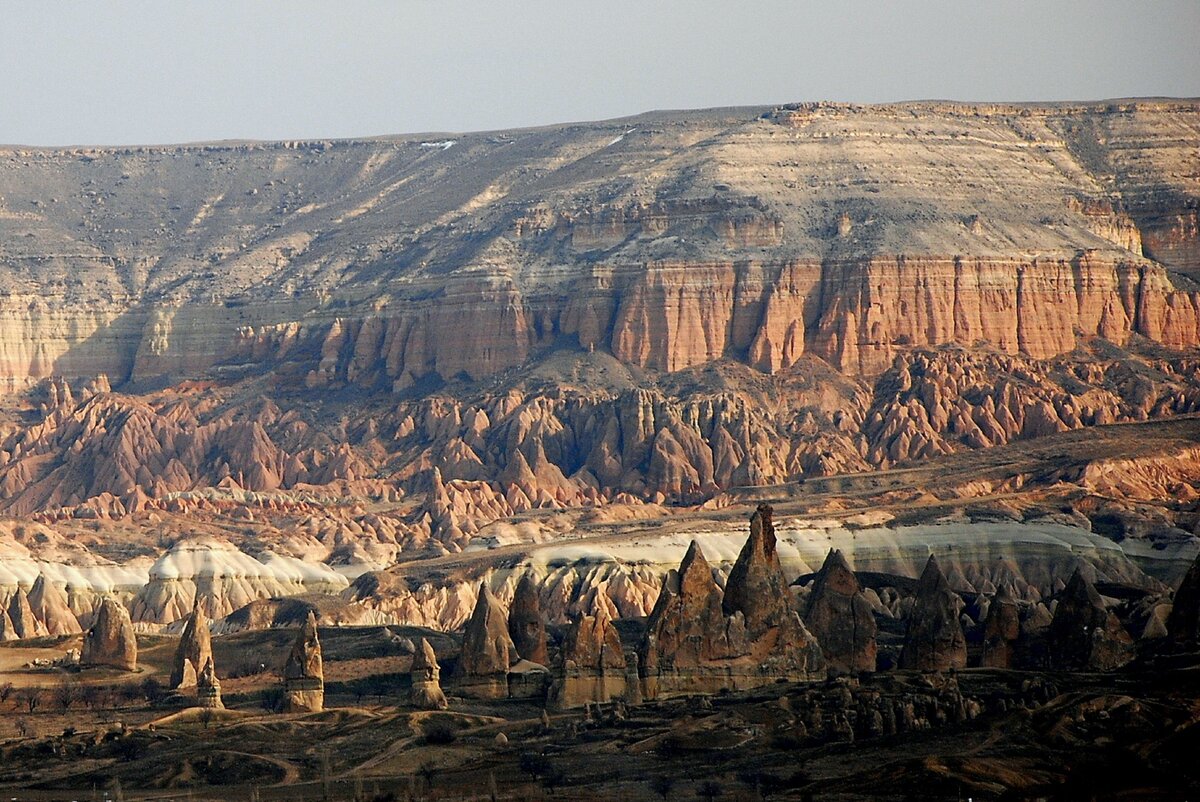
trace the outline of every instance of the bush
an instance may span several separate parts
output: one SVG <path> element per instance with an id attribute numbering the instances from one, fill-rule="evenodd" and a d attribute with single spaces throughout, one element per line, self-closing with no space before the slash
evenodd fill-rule
<path id="1" fill-rule="evenodd" d="M 449 721 L 440 720 L 429 723 L 424 729 L 424 735 L 423 739 L 426 744 L 437 745 L 444 745 L 452 743 L 457 740 L 457 731 Z"/>

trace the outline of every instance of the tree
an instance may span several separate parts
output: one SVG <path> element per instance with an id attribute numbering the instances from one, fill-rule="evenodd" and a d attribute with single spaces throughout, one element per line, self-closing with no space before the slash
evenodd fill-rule
<path id="1" fill-rule="evenodd" d="M 148 703 L 152 706 L 157 705 L 165 697 L 166 693 L 162 683 L 156 678 L 151 676 L 146 678 L 141 684 L 141 692 Z"/>
<path id="2" fill-rule="evenodd" d="M 0 703 L 6 703 L 14 690 L 14 685 L 10 682 L 6 682 L 0 685 Z"/>
<path id="3" fill-rule="evenodd" d="M 30 737 L 32 730 L 28 721 L 28 720 L 23 717 L 18 717 L 15 722 L 15 726 L 17 733 L 20 738 L 26 738 Z"/>
<path id="4" fill-rule="evenodd" d="M 427 792 L 432 792 L 437 771 L 437 767 L 431 761 L 421 764 L 418 770 L 425 783 Z"/>
<path id="5" fill-rule="evenodd" d="M 712 780 L 707 780 L 699 785 L 696 792 L 698 796 L 708 800 L 710 802 L 724 796 L 724 788 L 718 783 Z"/>
<path id="6" fill-rule="evenodd" d="M 675 785 L 675 780 L 671 777 L 667 775 L 660 775 L 653 777 L 650 781 L 650 787 L 653 792 L 657 794 L 666 802 Z"/>
<path id="7" fill-rule="evenodd" d="M 54 700 L 65 713 L 81 696 L 81 688 L 78 680 L 70 677 L 63 677 L 54 689 Z"/>
<path id="8" fill-rule="evenodd" d="M 42 695 L 40 689 L 36 688 L 26 688 L 21 690 L 18 698 L 20 704 L 24 705 L 30 714 L 34 713 L 40 705 L 42 701 Z"/>

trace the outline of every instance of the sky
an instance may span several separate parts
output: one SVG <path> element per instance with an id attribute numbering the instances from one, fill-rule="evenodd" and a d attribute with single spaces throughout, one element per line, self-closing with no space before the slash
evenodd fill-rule
<path id="1" fill-rule="evenodd" d="M 380 1 L 154 0 L 147 2 L 0 0 L 0 143 L 35 145 L 153 144 L 209 140 L 335 138 L 421 132 L 485 130 L 617 117 L 653 110 L 825 100 L 865 103 L 923 99 L 990 101 L 1088 100 L 1135 96 L 1200 96 L 1200 0 L 1047 0 L 1035 2 L 957 0 L 683 1 L 403 0 Z"/>

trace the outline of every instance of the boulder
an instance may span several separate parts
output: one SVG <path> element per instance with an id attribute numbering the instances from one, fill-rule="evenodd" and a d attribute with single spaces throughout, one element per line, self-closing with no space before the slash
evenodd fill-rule
<path id="1" fill-rule="evenodd" d="M 1061 595 L 1048 631 L 1048 649 L 1052 667 L 1061 670 L 1082 670 L 1101 671 L 1115 669 L 1129 662 L 1134 657 L 1133 640 L 1114 613 L 1106 608 L 1100 595 L 1080 569 L 1076 569 Z"/>
<path id="2" fill-rule="evenodd" d="M 299 631 L 284 668 L 284 688 L 285 692 L 284 707 L 285 712 L 320 712 L 323 708 L 324 693 L 322 653 L 315 616 L 310 612 L 304 624 Z"/>
<path id="3" fill-rule="evenodd" d="M 28 595 L 28 601 L 34 616 L 43 624 L 47 634 L 55 636 L 76 634 L 83 631 L 77 618 L 70 608 L 67 595 L 62 588 L 47 580 L 45 574 L 39 574 Z"/>
<path id="4" fill-rule="evenodd" d="M 129 614 L 125 607 L 113 598 L 105 598 L 96 612 L 92 626 L 85 635 L 81 652 L 80 662 L 83 667 L 106 666 L 134 672 L 137 668 L 137 642 Z"/>
<path id="5" fill-rule="evenodd" d="M 806 624 L 821 646 L 830 674 L 850 674 L 875 670 L 877 650 L 876 638 L 877 628 L 871 604 L 862 591 L 860 583 L 840 550 L 831 549 L 815 579 L 810 593 L 804 618 Z"/>
<path id="6" fill-rule="evenodd" d="M 542 611 L 537 581 L 530 575 L 526 573 L 518 584 L 509 613 L 508 622 L 509 633 L 517 653 L 521 658 L 543 665 L 549 664 L 545 621 Z"/>
<path id="7" fill-rule="evenodd" d="M 965 667 L 967 660 L 966 640 L 959 616 L 962 605 L 961 597 L 951 589 L 934 556 L 930 555 L 916 588 L 915 598 L 909 613 L 905 638 L 899 661 L 899 667 L 907 670 L 938 671 Z"/>
<path id="8" fill-rule="evenodd" d="M 447 710 L 448 702 L 440 686 L 440 667 L 433 649 L 426 639 L 421 638 L 417 643 L 410 671 L 412 683 L 410 695 L 410 703 L 417 708 L 428 710 Z"/>
<path id="9" fill-rule="evenodd" d="M 995 668 L 1013 668 L 1016 646 L 1021 634 L 1020 610 L 1009 583 L 1004 583 L 1000 587 L 988 606 L 988 611 L 984 623 L 984 639 L 980 666 Z"/>
<path id="10" fill-rule="evenodd" d="M 175 654 L 169 684 L 170 689 L 196 687 L 198 680 L 198 667 L 203 667 L 212 657 L 210 632 L 207 618 L 198 600 L 185 623 Z"/>
<path id="11" fill-rule="evenodd" d="M 477 601 L 464 633 L 462 649 L 453 673 L 466 694 L 483 698 L 502 698 L 507 696 L 507 677 L 510 667 L 520 659 L 508 631 L 507 616 L 501 604 L 485 583 L 481 583 Z"/>
<path id="12" fill-rule="evenodd" d="M 1172 607 L 1166 623 L 1167 636 L 1177 643 L 1189 646 L 1200 646 L 1200 555 L 1198 555 L 1174 595 Z"/>

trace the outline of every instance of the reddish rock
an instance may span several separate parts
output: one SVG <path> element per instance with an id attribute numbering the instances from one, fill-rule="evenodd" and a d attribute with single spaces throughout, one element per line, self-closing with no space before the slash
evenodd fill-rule
<path id="1" fill-rule="evenodd" d="M 410 694 L 410 701 L 413 706 L 426 710 L 443 710 L 448 708 L 448 702 L 440 685 L 440 667 L 433 649 L 426 639 L 420 638 L 417 643 L 410 671 L 412 687 Z"/>
<path id="2" fill-rule="evenodd" d="M 960 597 L 950 587 L 935 558 L 931 555 L 918 582 L 915 599 L 909 615 L 905 639 L 898 666 L 903 669 L 929 671 L 941 671 L 966 667 L 967 657 L 966 640 L 959 617 L 962 604 Z"/>
<path id="3" fill-rule="evenodd" d="M 224 709 L 221 693 L 221 686 L 216 674 L 213 659 L 209 655 L 197 677 L 197 703 L 199 707 L 210 709 Z"/>
<path id="4" fill-rule="evenodd" d="M 1106 608 L 1100 595 L 1080 569 L 1076 569 L 1060 596 L 1048 633 L 1048 643 L 1051 665 L 1059 670 L 1111 670 L 1127 663 L 1134 657 L 1133 640 L 1114 613 Z"/>
<path id="5" fill-rule="evenodd" d="M 212 658 L 211 637 L 207 619 L 198 601 L 184 626 L 178 646 L 175 653 L 169 684 L 170 689 L 177 689 L 197 686 L 198 672 Z"/>
<path id="6" fill-rule="evenodd" d="M 129 671 L 136 671 L 138 648 L 132 623 L 126 608 L 115 599 L 105 598 L 95 614 L 94 622 L 84 637 L 79 664 L 85 667 L 107 666 Z"/>
<path id="7" fill-rule="evenodd" d="M 1172 607 L 1166 623 L 1167 635 L 1178 643 L 1194 646 L 1200 644 L 1200 555 L 1198 555 L 1174 595 Z"/>
<path id="8" fill-rule="evenodd" d="M 808 601 L 804 620 L 809 629 L 820 644 L 830 672 L 834 674 L 850 674 L 875 670 L 877 651 L 876 637 L 877 627 L 871 605 L 863 593 L 857 578 L 840 550 L 830 550 L 814 582 Z"/>
<path id="9" fill-rule="evenodd" d="M 323 660 L 315 616 L 310 612 L 295 641 L 284 668 L 283 674 L 285 695 L 284 712 L 320 712 L 324 706 Z"/>
<path id="10" fill-rule="evenodd" d="M 542 612 L 537 581 L 527 573 L 518 584 L 509 613 L 508 624 L 509 633 L 517 653 L 522 658 L 544 666 L 549 664 L 545 620 Z"/>
<path id="11" fill-rule="evenodd" d="M 581 616 L 573 620 L 566 631 L 550 696 L 550 705 L 563 709 L 578 707 L 590 702 L 603 703 L 626 696 L 626 661 L 619 635 L 605 607 L 600 606 L 595 615 Z"/>
<path id="12" fill-rule="evenodd" d="M 43 624 L 47 634 L 54 636 L 80 633 L 82 629 L 77 618 L 70 608 L 67 596 L 63 589 L 48 580 L 44 574 L 39 574 L 28 595 L 28 601 L 34 616 Z"/>
<path id="13" fill-rule="evenodd" d="M 19 586 L 9 602 L 8 613 L 12 626 L 12 631 L 18 639 L 40 637 L 47 634 L 45 627 L 34 615 L 27 595 L 24 589 Z"/>
<path id="14" fill-rule="evenodd" d="M 639 650 L 642 693 L 645 698 L 755 687 L 782 679 L 795 681 L 824 678 L 825 666 L 820 647 L 792 607 L 792 597 L 778 561 L 770 507 L 762 505 L 752 518 L 750 535 L 722 594 L 698 545 L 693 541 L 678 571 L 669 573 L 647 625 L 647 632 Z"/>
<path id="15" fill-rule="evenodd" d="M 465 693 L 483 698 L 501 698 L 507 695 L 507 677 L 510 667 L 520 659 L 508 631 L 507 617 L 501 604 L 485 583 L 481 583 L 476 605 L 464 633 L 462 650 L 455 666 L 453 675 L 461 684 Z"/>
<path id="16" fill-rule="evenodd" d="M 984 624 L 984 640 L 981 661 L 982 667 L 1003 668 L 1013 668 L 1015 661 L 1015 651 L 1021 632 L 1020 610 L 1009 583 L 1003 583 L 990 602 Z"/>

